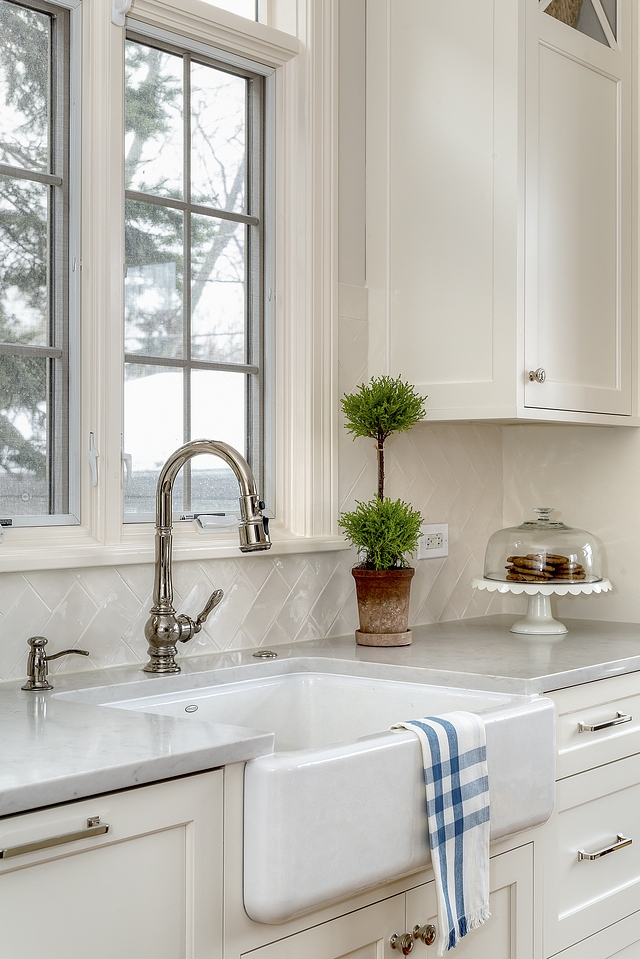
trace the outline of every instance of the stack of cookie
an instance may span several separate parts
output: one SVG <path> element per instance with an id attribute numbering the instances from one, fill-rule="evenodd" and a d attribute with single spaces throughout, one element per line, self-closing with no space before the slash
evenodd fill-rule
<path id="1" fill-rule="evenodd" d="M 507 558 L 506 581 L 544 583 L 560 580 L 579 581 L 587 577 L 583 566 L 576 562 L 572 562 L 570 558 L 565 556 L 551 553 L 542 552 L 523 555 L 515 555 Z"/>

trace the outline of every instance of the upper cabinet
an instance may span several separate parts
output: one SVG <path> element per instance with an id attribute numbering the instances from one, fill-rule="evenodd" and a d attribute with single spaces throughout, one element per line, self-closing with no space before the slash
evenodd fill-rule
<path id="1" fill-rule="evenodd" d="M 634 285 L 635 218 L 633 89 L 634 31 L 632 0 L 431 0 L 370 0 L 368 5 L 367 70 L 367 281 L 369 289 L 370 370 L 404 376 L 429 395 L 429 420 L 533 421 L 638 425 Z"/>

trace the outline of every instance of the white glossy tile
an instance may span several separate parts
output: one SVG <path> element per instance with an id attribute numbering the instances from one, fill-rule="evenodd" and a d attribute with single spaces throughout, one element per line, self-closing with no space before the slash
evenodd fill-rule
<path id="1" fill-rule="evenodd" d="M 31 571 L 24 574 L 25 580 L 30 583 L 36 592 L 50 609 L 54 610 L 61 600 L 77 582 L 76 578 L 71 570 L 49 570 L 45 571 Z"/>
<path id="2" fill-rule="evenodd" d="M 92 658 L 100 656 L 102 661 L 107 661 L 118 642 L 123 636 L 140 610 L 141 603 L 126 584 L 118 576 L 118 585 L 110 593 L 107 599 L 94 616 L 80 638 L 80 644 L 91 651 Z"/>
<path id="3" fill-rule="evenodd" d="M 287 600 L 290 594 L 289 587 L 276 568 L 272 568 L 271 572 L 256 597 L 251 607 L 243 618 L 243 627 L 253 638 L 258 645 L 267 633 L 278 612 Z"/>
<path id="4" fill-rule="evenodd" d="M 97 614 L 97 605 L 74 578 L 73 584 L 62 600 L 56 607 L 44 626 L 45 633 L 51 644 L 51 650 L 75 645 L 91 620 Z M 95 655 L 97 659 L 102 659 L 98 651 Z"/>
<path id="5" fill-rule="evenodd" d="M 232 643 L 235 633 L 242 623 L 255 598 L 255 592 L 243 577 L 238 575 L 231 585 L 226 589 L 223 600 L 214 610 L 204 626 L 204 630 L 218 649 L 225 649 Z"/>
<path id="6" fill-rule="evenodd" d="M 327 635 L 330 631 L 333 623 L 341 611 L 345 603 L 354 592 L 353 585 L 353 577 L 344 573 L 338 566 L 332 573 L 325 587 L 312 608 L 311 614 L 318 625 L 322 634 Z M 352 597 L 355 603 L 355 596 Z"/>
<path id="7" fill-rule="evenodd" d="M 87 592 L 95 602 L 99 606 L 105 603 L 111 591 L 117 587 L 122 581 L 116 567 L 101 567 L 99 568 L 91 568 L 76 570 L 75 575 L 79 583 Z"/>
<path id="8" fill-rule="evenodd" d="M 9 611 L 21 598 L 28 586 L 26 578 L 21 573 L 0 573 L 0 611 L 4 617 Z"/>
<path id="9" fill-rule="evenodd" d="M 26 583 L 26 588 L 20 591 L 15 603 L 6 613 L 2 621 L 0 643 L 0 678 L 7 679 L 19 662 L 26 658 L 27 640 L 31 636 L 43 634 L 44 626 L 50 615 L 49 609 L 31 586 Z"/>
<path id="10" fill-rule="evenodd" d="M 141 602 L 145 602 L 152 595 L 154 576 L 154 568 L 152 564 L 139 564 L 141 565 L 122 566 L 118 568 L 119 575 Z"/>

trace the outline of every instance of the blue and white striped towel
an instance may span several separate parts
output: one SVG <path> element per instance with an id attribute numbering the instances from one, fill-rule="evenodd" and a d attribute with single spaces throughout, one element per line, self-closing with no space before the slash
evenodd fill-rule
<path id="1" fill-rule="evenodd" d="M 489 919 L 489 850 L 490 814 L 485 731 L 483 720 L 473 713 L 458 711 L 395 724 L 392 729 L 405 728 L 416 733 L 420 739 L 424 761 L 429 839 L 436 884 L 439 934 L 437 952 L 438 956 L 455 947 L 462 937 Z"/>

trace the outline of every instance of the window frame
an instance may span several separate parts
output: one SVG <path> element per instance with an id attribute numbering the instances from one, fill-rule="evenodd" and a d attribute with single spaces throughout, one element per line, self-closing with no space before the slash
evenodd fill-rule
<path id="1" fill-rule="evenodd" d="M 264 555 L 332 551 L 349 548 L 337 528 L 337 431 L 339 422 L 337 340 L 334 322 L 337 312 L 337 108 L 338 0 L 271 0 L 268 24 L 253 22 L 198 0 L 133 0 L 132 20 L 274 67 L 274 210 L 275 240 L 270 253 L 274 285 L 268 305 L 274 316 L 267 351 L 270 361 L 265 421 L 268 426 L 266 471 L 274 487 L 268 499 L 277 518 L 271 523 L 273 549 Z M 111 24 L 111 0 L 90 0 L 82 14 L 82 301 L 81 486 L 81 525 L 75 527 L 6 529 L 0 549 L 0 571 L 94 567 L 154 562 L 153 525 L 122 523 L 121 388 L 123 363 L 122 325 L 124 244 L 123 204 L 124 188 L 124 30 Z M 229 556 L 241 561 L 236 532 L 200 535 L 191 522 L 174 529 L 174 560 L 201 560 Z M 93 485 L 86 456 L 92 436 L 97 450 L 97 485 Z"/>
<path id="2" fill-rule="evenodd" d="M 80 386 L 80 189 L 80 39 L 82 24 L 81 0 L 27 0 L 23 3 L 18 0 L 17 5 L 49 14 L 55 22 L 56 44 L 62 47 L 63 57 L 54 66 L 56 77 L 52 84 L 54 94 L 64 83 L 63 105 L 55 104 L 51 136 L 54 144 L 52 169 L 43 175 L 0 164 L 0 173 L 10 171 L 16 177 L 46 184 L 50 191 L 50 210 L 62 205 L 62 224 L 54 213 L 50 234 L 53 249 L 49 252 L 49 262 L 60 260 L 50 285 L 52 301 L 49 311 L 52 345 L 6 349 L 2 352 L 47 359 L 49 363 L 48 383 L 53 376 L 66 382 L 61 391 L 48 384 L 48 409 L 55 411 L 48 416 L 47 435 L 47 457 L 49 480 L 49 502 L 56 497 L 55 488 L 62 487 L 66 510 L 45 514 L 1 514 L 3 528 L 74 526 L 80 524 L 80 425 L 79 420 Z M 66 453 L 61 457 L 50 452 L 50 436 L 62 429 L 66 434 Z M 57 12 L 65 12 L 66 23 L 61 27 Z"/>
<path id="3" fill-rule="evenodd" d="M 249 341 L 244 363 L 206 363 L 207 368 L 248 374 L 245 390 L 247 447 L 246 457 L 252 467 L 262 498 L 269 503 L 273 485 L 265 479 L 270 472 L 266 467 L 265 435 L 269 430 L 265 415 L 267 386 L 264 368 L 270 366 L 264 345 L 269 339 L 266 327 L 273 321 L 269 295 L 274 285 L 270 218 L 273 202 L 273 109 L 275 74 L 274 68 L 180 36 L 128 17 L 125 24 L 125 41 L 156 44 L 159 49 L 179 55 L 185 54 L 192 60 L 215 66 L 226 67 L 241 76 L 261 78 L 264 90 L 252 95 L 260 99 L 260 148 L 248 153 L 250 169 L 257 151 L 260 155 L 260 168 L 257 178 L 252 172 L 249 177 L 260 181 L 257 202 L 252 198 L 250 213 L 225 217 L 256 227 L 258 234 L 260 269 L 257 293 L 250 290 L 249 317 L 245 333 Z M 155 359 L 125 351 L 124 363 L 146 363 L 189 371 L 206 368 L 204 364 L 184 356 L 176 361 L 167 358 Z M 123 523 L 128 526 L 155 522 L 155 512 L 135 513 L 123 511 Z M 150 196 L 126 189 L 124 198 L 170 207 L 176 204 L 161 197 Z M 186 218 L 192 210 L 191 196 L 181 204 Z M 174 523 L 180 522 L 183 511 L 174 504 Z M 184 323 L 186 323 L 189 299 L 184 300 Z M 123 449 L 123 457 L 133 452 Z M 191 509 L 189 505 L 184 507 L 188 516 Z M 185 266 L 185 290 L 187 285 Z"/>

